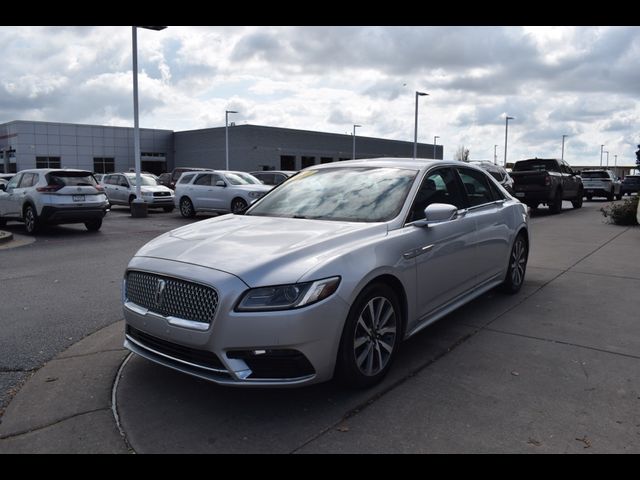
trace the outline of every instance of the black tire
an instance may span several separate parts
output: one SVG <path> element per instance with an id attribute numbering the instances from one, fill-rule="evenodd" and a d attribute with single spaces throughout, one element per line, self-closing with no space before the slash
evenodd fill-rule
<path id="1" fill-rule="evenodd" d="M 621 193 L 617 195 L 615 195 L 616 200 L 622 200 L 623 196 L 623 194 Z"/>
<path id="2" fill-rule="evenodd" d="M 130 208 L 132 203 L 136 198 L 136 196 L 134 195 L 130 195 L 128 202 L 129 206 Z"/>
<path id="3" fill-rule="evenodd" d="M 173 211 L 174 209 L 174 208 L 172 205 L 171 207 L 167 206 L 168 207 L 163 207 L 164 212 L 169 213 Z"/>
<path id="4" fill-rule="evenodd" d="M 369 285 L 358 295 L 349 312 L 342 334 L 335 370 L 337 380 L 347 386 L 357 388 L 364 388 L 372 386 L 381 381 L 387 373 L 398 350 L 403 331 L 402 326 L 402 315 L 399 301 L 397 295 L 391 287 L 382 283 L 374 283 Z M 379 323 L 373 328 L 368 328 L 374 325 L 374 316 Z"/>
<path id="5" fill-rule="evenodd" d="M 510 294 L 515 294 L 520 290 L 524 281 L 528 256 L 528 243 L 525 235 L 521 233 L 516 237 L 509 256 L 507 273 L 504 281 L 499 288 L 504 292 Z"/>
<path id="6" fill-rule="evenodd" d="M 27 205 L 24 209 L 23 215 L 23 219 L 25 224 L 25 229 L 28 234 L 33 235 L 38 233 L 41 227 L 41 223 L 35 209 L 32 205 Z"/>
<path id="7" fill-rule="evenodd" d="M 593 196 L 591 195 L 587 195 L 586 197 L 587 201 L 592 201 Z"/>
<path id="8" fill-rule="evenodd" d="M 188 197 L 183 197 L 180 201 L 180 212 L 183 217 L 188 218 L 193 218 L 196 214 L 195 210 L 191 201 Z"/>
<path id="9" fill-rule="evenodd" d="M 85 226 L 88 231 L 93 232 L 99 231 L 102 225 L 102 219 L 94 219 L 96 220 L 91 220 L 84 223 Z"/>
<path id="10" fill-rule="evenodd" d="M 558 188 L 554 197 L 554 201 L 550 203 L 549 208 L 551 212 L 551 213 L 556 214 L 560 213 L 562 210 L 562 191 Z"/>
<path id="11" fill-rule="evenodd" d="M 614 192 L 612 191 L 609 193 L 607 193 L 606 197 L 608 201 L 613 201 L 614 199 Z"/>
<path id="12" fill-rule="evenodd" d="M 0 227 L 2 227 L 6 226 L 7 220 L 1 217 L 0 218 Z"/>
<path id="13" fill-rule="evenodd" d="M 241 198 L 234 198 L 231 203 L 231 211 L 232 213 L 237 214 L 244 212 L 248 205 L 246 201 Z"/>
<path id="14" fill-rule="evenodd" d="M 580 190 L 577 197 L 571 201 L 573 208 L 578 209 L 576 208 L 581 208 L 583 203 L 583 195 L 581 191 Z"/>

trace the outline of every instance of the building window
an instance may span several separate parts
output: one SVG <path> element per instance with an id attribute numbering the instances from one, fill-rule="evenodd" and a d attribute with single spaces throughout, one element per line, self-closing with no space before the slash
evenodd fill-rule
<path id="1" fill-rule="evenodd" d="M 281 165 L 280 169 L 283 170 L 296 170 L 295 165 L 295 156 L 286 155 L 282 155 L 280 158 L 280 165 Z"/>
<path id="2" fill-rule="evenodd" d="M 331 163 L 333 162 L 333 158 L 331 157 L 321 157 L 321 164 Z"/>
<path id="3" fill-rule="evenodd" d="M 303 168 L 303 169 L 307 167 L 312 166 L 315 164 L 315 157 L 307 156 L 302 156 L 301 159 L 301 168 Z"/>
<path id="4" fill-rule="evenodd" d="M 60 157 L 36 157 L 36 168 L 61 168 L 61 164 Z"/>
<path id="5" fill-rule="evenodd" d="M 104 174 L 107 173 L 113 173 L 115 170 L 115 163 L 114 158 L 108 157 L 94 157 L 93 161 L 94 165 L 94 173 Z"/>

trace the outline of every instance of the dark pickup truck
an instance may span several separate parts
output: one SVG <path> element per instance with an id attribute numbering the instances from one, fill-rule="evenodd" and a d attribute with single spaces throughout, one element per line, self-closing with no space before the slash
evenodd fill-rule
<path id="1" fill-rule="evenodd" d="M 513 179 L 515 197 L 533 209 L 537 208 L 539 204 L 547 204 L 553 213 L 559 213 L 562 208 L 562 200 L 570 200 L 574 208 L 581 208 L 583 200 L 583 186 L 581 177 L 571 169 L 566 161 L 554 159 L 541 159 L 535 158 L 516 162 L 510 175 Z"/>

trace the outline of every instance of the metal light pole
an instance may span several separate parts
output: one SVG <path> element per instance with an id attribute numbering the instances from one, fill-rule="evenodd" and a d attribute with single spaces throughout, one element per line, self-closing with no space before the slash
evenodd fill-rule
<path id="1" fill-rule="evenodd" d="M 600 168 L 602 165 L 603 155 L 603 151 L 604 145 L 601 145 L 600 163 Z"/>
<path id="2" fill-rule="evenodd" d="M 617 155 L 618 154 L 614 155 L 614 168 L 617 168 Z"/>
<path id="3" fill-rule="evenodd" d="M 436 159 L 436 142 L 438 138 L 441 138 L 438 136 L 434 136 L 433 153 L 433 159 Z"/>
<path id="4" fill-rule="evenodd" d="M 414 139 L 414 145 L 413 158 L 416 159 L 417 157 L 417 140 L 418 118 L 418 97 L 421 96 L 428 96 L 428 93 L 420 92 L 416 91 L 415 94 L 415 116 Z"/>
<path id="5" fill-rule="evenodd" d="M 565 138 L 569 136 L 567 135 L 562 135 L 562 149 L 561 160 L 564 160 L 564 150 Z"/>
<path id="6" fill-rule="evenodd" d="M 228 172 L 229 168 L 229 152 L 228 131 L 228 114 L 231 113 L 238 113 L 237 111 L 233 111 L 225 110 L 225 141 L 226 147 L 225 151 L 226 165 L 226 169 Z"/>
<path id="7" fill-rule="evenodd" d="M 358 124 L 354 124 L 353 127 L 353 140 L 352 155 L 352 159 L 355 159 L 355 147 L 356 129 L 357 127 L 361 127 L 362 126 Z"/>
<path id="8" fill-rule="evenodd" d="M 606 163 L 606 167 L 608 168 L 609 162 L 609 151 L 605 151 L 605 152 L 607 155 Z"/>
<path id="9" fill-rule="evenodd" d="M 494 164 L 497 165 L 497 150 L 496 150 L 498 145 L 496 144 L 494 144 Z"/>
<path id="10" fill-rule="evenodd" d="M 159 31 L 165 29 L 167 26 L 132 26 L 132 48 L 133 90 L 134 112 L 134 160 L 136 179 L 136 198 L 132 201 L 131 208 L 131 217 L 147 217 L 147 205 L 142 198 L 141 191 L 141 171 L 140 148 L 139 118 L 138 99 L 138 72 L 137 49 L 137 28 L 142 28 Z"/>
<path id="11" fill-rule="evenodd" d="M 508 122 L 510 119 L 514 119 L 514 117 L 506 116 L 505 125 L 505 143 L 504 162 L 504 166 L 506 169 L 507 159 L 507 150 Z"/>

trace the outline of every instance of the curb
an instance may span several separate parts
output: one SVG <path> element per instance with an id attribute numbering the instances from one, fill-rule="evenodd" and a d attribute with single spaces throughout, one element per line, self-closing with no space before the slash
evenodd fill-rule
<path id="1" fill-rule="evenodd" d="M 13 238 L 13 233 L 0 230 L 0 244 L 8 242 L 12 240 Z"/>

